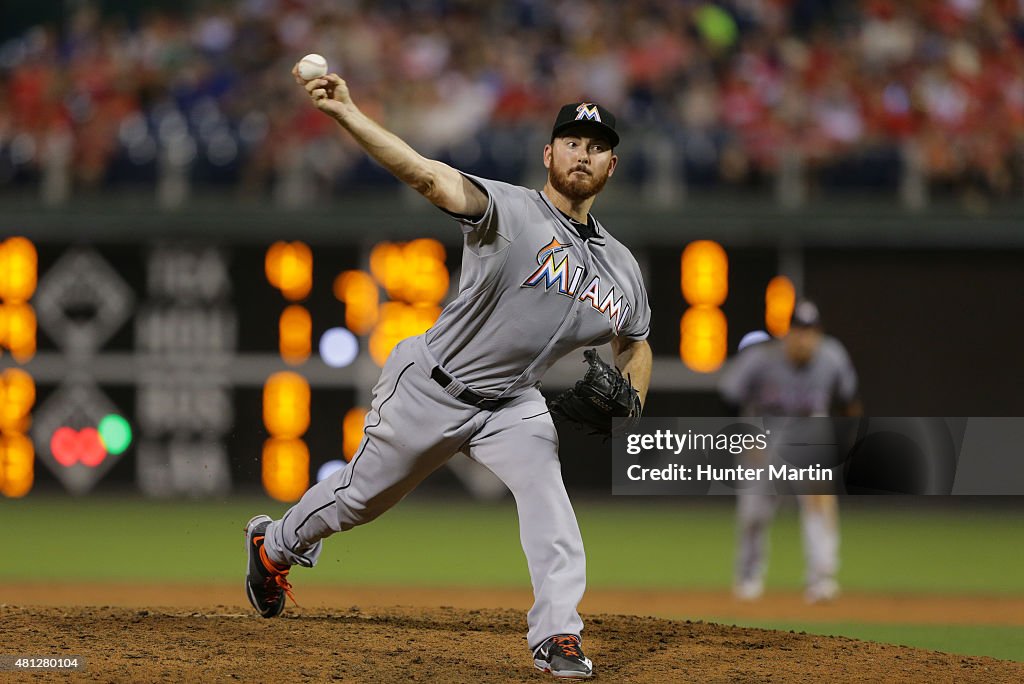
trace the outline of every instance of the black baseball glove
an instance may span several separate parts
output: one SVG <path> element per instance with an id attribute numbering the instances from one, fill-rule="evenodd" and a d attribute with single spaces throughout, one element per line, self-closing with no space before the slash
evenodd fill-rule
<path id="1" fill-rule="evenodd" d="M 547 402 L 550 412 L 556 422 L 568 421 L 590 429 L 595 433 L 608 437 L 612 435 L 611 418 L 616 417 L 638 419 L 641 414 L 641 404 L 639 394 L 617 368 L 609 365 L 602 360 L 595 349 L 589 349 L 584 352 L 584 358 L 589 367 L 583 378 L 572 387 Z"/>

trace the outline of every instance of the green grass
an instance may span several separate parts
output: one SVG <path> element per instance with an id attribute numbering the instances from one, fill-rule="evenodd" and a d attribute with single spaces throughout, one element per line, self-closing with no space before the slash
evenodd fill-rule
<path id="1" fill-rule="evenodd" d="M 286 507 L 264 499 L 233 499 L 226 502 L 174 502 L 108 498 L 77 499 L 37 497 L 0 501 L 0 581 L 98 581 L 237 582 L 242 570 L 242 525 L 257 511 L 279 516 Z M 940 594 L 1024 595 L 1024 509 L 992 511 L 970 507 L 939 509 L 897 509 L 879 508 L 851 507 L 842 513 L 842 568 L 839 577 L 845 591 Z M 413 498 L 373 523 L 328 540 L 318 570 L 302 574 L 302 583 L 425 586 L 527 586 L 526 565 L 519 544 L 516 512 L 511 500 L 487 505 Z M 593 588 L 725 590 L 730 586 L 734 538 L 732 501 L 687 502 L 617 498 L 606 502 L 579 502 L 576 507 L 588 554 L 588 585 Z M 1021 628 L 985 626 L 829 623 L 744 622 L 752 626 L 832 634 L 952 652 L 1024 660 Z M 804 569 L 796 511 L 791 507 L 782 511 L 772 531 L 772 557 L 767 582 L 770 589 L 799 589 Z"/>
<path id="2" fill-rule="evenodd" d="M 235 581 L 240 563 L 241 528 L 254 511 L 280 515 L 285 507 L 262 499 L 234 499 L 227 502 L 167 502 L 103 498 L 31 498 L 0 501 L 0 536 L 6 561 L 0 564 L 0 578 L 46 580 Z M 864 510 L 844 511 L 841 581 L 846 591 L 978 594 L 1024 594 L 1024 511 Z M 523 586 L 527 568 L 519 545 L 517 519 L 512 501 L 484 505 L 419 500 L 404 502 L 377 521 L 327 540 L 320 568 L 302 581 L 360 584 Z M 606 503 L 580 503 L 576 506 L 588 553 L 588 579 L 591 587 L 720 589 L 729 587 L 733 554 L 733 517 L 731 505 L 710 504 L 693 505 L 614 499 Z M 784 509 L 773 529 L 769 588 L 800 588 L 803 566 L 796 512 Z"/>
<path id="3" fill-rule="evenodd" d="M 988 656 L 1001 659 L 1024 662 L 1024 631 L 1019 627 L 965 625 L 908 625 L 849 623 L 813 623 L 793 622 L 716 620 L 725 624 L 739 624 L 746 626 L 833 636 L 843 636 L 863 640 L 895 644 L 951 653 Z"/>

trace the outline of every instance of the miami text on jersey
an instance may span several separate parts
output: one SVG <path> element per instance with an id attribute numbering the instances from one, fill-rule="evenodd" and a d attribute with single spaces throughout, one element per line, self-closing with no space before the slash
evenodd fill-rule
<path id="1" fill-rule="evenodd" d="M 554 237 L 551 242 L 540 249 L 537 254 L 538 268 L 522 283 L 522 287 L 535 287 L 543 282 L 546 291 L 550 292 L 554 286 L 557 293 L 568 297 L 577 298 L 582 302 L 589 300 L 594 309 L 608 316 L 615 330 L 619 330 L 629 318 L 630 308 L 629 303 L 624 303 L 622 295 L 617 296 L 614 284 L 608 289 L 606 296 L 601 297 L 601 277 L 595 274 L 585 288 L 580 290 L 586 271 L 582 266 L 571 267 L 568 254 L 564 255 L 556 264 L 556 255 L 572 246 L 572 243 L 560 243 Z"/>

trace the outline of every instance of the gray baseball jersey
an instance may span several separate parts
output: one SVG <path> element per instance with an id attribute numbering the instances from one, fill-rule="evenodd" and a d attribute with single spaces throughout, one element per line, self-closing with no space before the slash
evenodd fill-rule
<path id="1" fill-rule="evenodd" d="M 783 341 L 773 340 L 748 347 L 733 358 L 723 371 L 719 386 L 720 393 L 728 401 L 740 406 L 746 416 L 829 416 L 834 401 L 851 402 L 857 394 L 857 377 L 848 353 L 838 340 L 825 335 L 811 360 L 804 367 L 798 367 L 786 358 Z M 737 493 L 737 550 L 735 573 L 737 592 L 751 598 L 760 593 L 765 572 L 769 526 L 781 497 L 763 493 L 763 488 L 756 486 Z M 819 588 L 833 586 L 838 568 L 839 530 L 833 507 L 814 501 L 815 497 L 799 496 L 808 592 L 835 590 Z"/>
<path id="2" fill-rule="evenodd" d="M 744 414 L 771 416 L 828 416 L 834 399 L 847 404 L 855 398 L 857 390 L 857 376 L 847 352 L 841 343 L 833 337 L 825 336 L 815 354 L 805 367 L 796 367 L 786 357 L 782 341 L 773 340 L 746 348 L 731 360 L 724 370 L 719 386 L 722 396 L 728 401 L 742 407 Z"/>
<path id="3" fill-rule="evenodd" d="M 554 362 L 577 347 L 606 344 L 614 335 L 641 341 L 648 335 L 651 314 L 639 267 L 632 254 L 597 222 L 595 239 L 582 240 L 566 218 L 541 192 L 497 181 L 468 176 L 487 193 L 489 200 L 485 214 L 477 221 L 460 220 L 465 237 L 459 294 L 426 335 L 427 345 L 446 371 L 476 391 L 489 396 L 513 396 L 522 388 L 534 386 Z"/>
<path id="4" fill-rule="evenodd" d="M 460 292 L 427 333 L 400 342 L 386 362 L 364 424 L 364 439 L 349 465 L 310 488 L 299 502 L 266 529 L 265 548 L 272 561 L 290 565 L 315 566 L 326 536 L 369 522 L 394 505 L 459 450 L 493 471 L 509 488 L 516 499 L 521 537 L 536 600 L 528 615 L 528 644 L 534 649 L 557 633 L 580 635 L 583 625 L 577 609 L 586 585 L 584 546 L 563 482 L 557 451 L 558 436 L 537 385 L 545 370 L 560 357 L 581 346 L 602 344 L 617 336 L 639 341 L 647 337 L 651 313 L 639 269 L 630 252 L 596 223 L 596 236 L 584 240 L 541 192 L 494 181 L 472 178 L 488 194 L 488 207 L 479 221 L 461 219 L 465 241 Z"/>

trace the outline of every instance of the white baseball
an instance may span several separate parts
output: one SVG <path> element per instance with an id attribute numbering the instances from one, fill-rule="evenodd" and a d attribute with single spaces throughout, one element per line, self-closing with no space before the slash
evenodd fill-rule
<path id="1" fill-rule="evenodd" d="M 315 53 L 307 55 L 301 59 L 298 65 L 298 73 L 301 78 L 307 81 L 322 77 L 327 73 L 328 67 L 326 59 L 322 56 Z"/>

